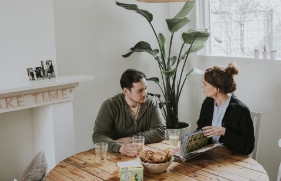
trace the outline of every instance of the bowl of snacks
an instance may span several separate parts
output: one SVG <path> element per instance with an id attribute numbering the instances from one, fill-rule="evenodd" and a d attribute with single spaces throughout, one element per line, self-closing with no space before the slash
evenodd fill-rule
<path id="1" fill-rule="evenodd" d="M 146 150 L 142 152 L 141 153 L 137 158 L 143 166 L 145 170 L 151 173 L 161 173 L 167 170 L 167 169 L 174 159 L 173 155 L 171 155 L 169 151 L 164 151 L 166 150 L 161 151 L 157 151 L 155 152 L 150 150 Z"/>

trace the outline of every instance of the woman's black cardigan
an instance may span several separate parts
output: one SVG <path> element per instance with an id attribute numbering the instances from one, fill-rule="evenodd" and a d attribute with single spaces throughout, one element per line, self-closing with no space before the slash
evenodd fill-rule
<path id="1" fill-rule="evenodd" d="M 237 99 L 237 97 L 233 94 L 231 98 L 222 121 L 222 127 L 226 127 L 226 131 L 224 136 L 220 136 L 219 141 L 229 148 L 233 153 L 237 153 L 247 155 L 253 152 L 255 139 L 254 134 L 253 122 L 251 118 L 250 112 L 248 108 L 244 103 Z M 214 99 L 207 97 L 204 101 L 201 108 L 199 120 L 197 121 L 198 129 L 200 129 L 205 126 L 211 126 L 213 117 L 214 107 Z M 208 143 L 212 143 L 211 137 L 208 141 Z"/>

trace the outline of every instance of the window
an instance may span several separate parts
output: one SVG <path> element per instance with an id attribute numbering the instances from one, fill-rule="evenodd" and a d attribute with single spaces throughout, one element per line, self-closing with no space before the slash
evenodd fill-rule
<path id="1" fill-rule="evenodd" d="M 200 28 L 208 28 L 211 32 L 212 35 L 206 45 L 205 50 L 201 50 L 201 54 L 208 55 L 233 56 L 247 57 L 248 56 L 253 57 L 253 52 L 256 48 L 262 52 L 265 45 L 267 51 L 276 50 L 280 53 L 281 49 L 281 4 L 280 0 L 270 0 L 266 1 L 258 0 L 197 0 L 197 26 Z M 215 36 L 219 38 L 223 43 L 218 43 L 212 36 Z"/>

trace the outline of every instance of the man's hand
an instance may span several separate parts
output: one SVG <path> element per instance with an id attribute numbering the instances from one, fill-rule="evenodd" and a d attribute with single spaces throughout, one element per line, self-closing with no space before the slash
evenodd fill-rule
<path id="1" fill-rule="evenodd" d="M 120 153 L 131 157 L 135 157 L 139 155 L 139 151 L 138 153 L 137 149 L 136 145 L 132 144 L 134 143 L 126 143 L 128 144 L 124 144 L 120 147 L 119 151 Z"/>
<path id="2" fill-rule="evenodd" d="M 226 128 L 217 126 L 207 126 L 202 128 L 204 131 L 204 136 L 205 136 L 209 138 L 215 136 L 220 136 L 225 134 Z"/>
<path id="3" fill-rule="evenodd" d="M 133 142 L 131 138 L 129 137 L 123 137 L 125 138 L 120 138 L 115 141 L 120 142 L 118 143 L 122 144 L 132 143 Z"/>

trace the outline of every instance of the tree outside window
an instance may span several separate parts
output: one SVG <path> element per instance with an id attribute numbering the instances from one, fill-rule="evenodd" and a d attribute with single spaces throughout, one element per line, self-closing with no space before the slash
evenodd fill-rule
<path id="1" fill-rule="evenodd" d="M 281 2 L 276 0 L 263 1 L 259 0 L 210 0 L 208 4 L 209 8 L 209 27 L 212 34 L 218 37 L 222 40 L 222 43 L 217 43 L 214 39 L 210 39 L 209 49 L 208 53 L 212 55 L 233 56 L 253 56 L 253 51 L 256 49 L 263 51 L 263 47 L 266 46 L 268 50 L 277 50 L 281 56 L 281 23 L 280 19 L 281 7 Z"/>

